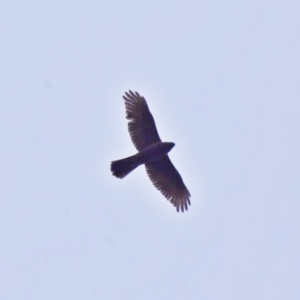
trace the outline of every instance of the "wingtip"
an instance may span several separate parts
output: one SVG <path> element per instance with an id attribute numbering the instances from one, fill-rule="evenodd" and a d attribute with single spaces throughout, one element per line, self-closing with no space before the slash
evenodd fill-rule
<path id="1" fill-rule="evenodd" d="M 133 92 L 132 90 L 129 90 L 125 92 L 125 96 L 124 97 L 123 95 L 123 99 L 126 95 L 128 97 L 141 97 L 139 93 L 137 91 Z"/>

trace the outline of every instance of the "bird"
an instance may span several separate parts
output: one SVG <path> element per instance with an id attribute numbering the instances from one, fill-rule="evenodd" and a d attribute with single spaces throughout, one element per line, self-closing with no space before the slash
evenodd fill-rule
<path id="1" fill-rule="evenodd" d="M 159 136 L 154 119 L 151 113 L 144 97 L 140 96 L 138 92 L 133 92 L 130 90 L 122 97 L 125 101 L 126 115 L 128 122 L 128 130 L 132 141 L 138 152 L 134 155 L 123 159 L 117 160 L 111 162 L 111 173 L 118 178 L 122 179 L 139 166 L 144 164 L 148 175 L 153 184 L 175 207 L 178 212 L 183 212 L 188 210 L 188 205 L 191 205 L 190 199 L 191 195 L 184 183 L 181 176 L 172 163 L 167 153 L 176 145 L 172 142 L 162 142 Z"/>

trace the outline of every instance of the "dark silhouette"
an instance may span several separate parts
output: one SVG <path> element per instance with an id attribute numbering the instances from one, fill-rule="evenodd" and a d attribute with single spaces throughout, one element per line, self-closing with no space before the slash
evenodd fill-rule
<path id="1" fill-rule="evenodd" d="M 119 178 L 123 178 L 140 165 L 145 164 L 146 170 L 150 179 L 157 189 L 176 207 L 177 211 L 184 211 L 188 209 L 188 205 L 190 205 L 190 194 L 183 181 L 179 173 L 172 163 L 167 153 L 176 145 L 171 142 L 162 142 L 157 131 L 154 119 L 149 109 L 145 99 L 136 92 L 130 91 L 123 96 L 125 101 L 126 111 L 128 121 L 128 127 L 131 138 L 136 148 L 139 152 L 134 155 L 124 159 L 113 161 L 111 164 L 111 170 L 114 176 Z"/>

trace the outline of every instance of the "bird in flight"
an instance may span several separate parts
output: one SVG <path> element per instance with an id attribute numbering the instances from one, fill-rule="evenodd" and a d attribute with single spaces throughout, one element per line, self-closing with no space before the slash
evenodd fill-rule
<path id="1" fill-rule="evenodd" d="M 122 97 L 125 101 L 126 113 L 126 117 L 129 121 L 128 128 L 132 141 L 139 153 L 129 157 L 111 162 L 111 170 L 114 176 L 118 178 L 123 178 L 140 165 L 145 164 L 147 174 L 154 185 L 176 208 L 178 212 L 188 210 L 188 205 L 190 205 L 190 194 L 183 181 L 179 173 L 174 166 L 167 153 L 176 145 L 171 142 L 162 142 L 157 131 L 154 119 L 148 107 L 146 100 L 136 92 L 129 91 Z"/>

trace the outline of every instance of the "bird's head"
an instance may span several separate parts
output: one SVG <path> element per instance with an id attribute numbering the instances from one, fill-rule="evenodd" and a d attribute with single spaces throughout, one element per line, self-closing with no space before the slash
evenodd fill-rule
<path id="1" fill-rule="evenodd" d="M 168 153 L 175 145 L 175 143 L 171 142 L 164 142 L 165 148 L 167 151 Z"/>

